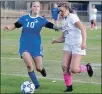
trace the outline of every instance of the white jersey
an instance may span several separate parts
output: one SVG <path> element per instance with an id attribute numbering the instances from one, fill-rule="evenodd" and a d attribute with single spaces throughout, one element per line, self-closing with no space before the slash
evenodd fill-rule
<path id="1" fill-rule="evenodd" d="M 65 42 L 65 43 L 70 44 L 77 44 L 77 43 L 81 44 L 82 43 L 82 39 L 81 30 L 76 27 L 75 24 L 77 21 L 80 21 L 77 15 L 75 14 L 70 13 L 67 17 L 63 19 L 62 24 L 62 28 L 61 26 L 62 30 L 63 34 L 64 32 Z"/>
<path id="2" fill-rule="evenodd" d="M 89 12 L 90 20 L 96 20 L 97 13 L 97 9 L 96 8 L 92 8 L 92 10 L 91 8 Z"/>

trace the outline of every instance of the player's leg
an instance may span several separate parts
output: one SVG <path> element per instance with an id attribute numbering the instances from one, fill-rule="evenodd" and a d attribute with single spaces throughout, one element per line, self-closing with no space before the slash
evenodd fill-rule
<path id="1" fill-rule="evenodd" d="M 94 24 L 93 20 L 91 20 L 91 30 L 93 30 Z"/>
<path id="2" fill-rule="evenodd" d="M 87 67 L 83 65 L 84 66 L 81 65 L 80 67 L 80 63 L 82 59 L 82 55 L 78 54 L 72 54 L 72 57 L 70 67 L 71 72 L 75 74 L 78 73 L 87 71 Z"/>
<path id="3" fill-rule="evenodd" d="M 94 20 L 94 28 L 97 30 L 96 20 Z"/>
<path id="4" fill-rule="evenodd" d="M 65 51 L 63 51 L 63 56 L 62 65 L 63 75 L 65 84 L 67 88 L 64 92 L 67 92 L 72 91 L 72 76 L 70 70 L 69 72 L 70 68 L 71 56 L 71 52 Z"/>
<path id="5" fill-rule="evenodd" d="M 28 74 L 34 84 L 36 89 L 40 87 L 39 83 L 34 72 L 34 67 L 33 66 L 32 59 L 31 55 L 27 52 L 23 52 L 22 57 L 26 65 L 28 70 Z"/>
<path id="6" fill-rule="evenodd" d="M 42 74 L 42 76 L 46 77 L 46 71 L 42 64 L 42 56 L 36 56 L 38 57 L 34 57 L 33 59 L 35 63 L 36 70 Z"/>
<path id="7" fill-rule="evenodd" d="M 84 72 L 88 72 L 88 75 L 91 77 L 93 75 L 93 71 L 91 65 L 90 64 L 84 65 L 80 65 L 83 55 L 87 54 L 86 53 L 86 51 L 85 50 L 81 50 L 80 45 L 81 44 L 75 44 L 74 46 L 73 44 L 72 57 L 71 64 L 70 65 L 70 69 L 72 73 L 79 73 Z"/>

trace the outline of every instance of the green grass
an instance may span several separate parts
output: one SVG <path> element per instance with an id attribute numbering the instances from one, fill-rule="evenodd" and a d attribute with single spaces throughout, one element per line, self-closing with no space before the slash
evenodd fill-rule
<path id="1" fill-rule="evenodd" d="M 1 78 L 1 92 L 4 93 L 21 93 L 20 88 L 20 87 L 22 83 L 23 82 L 27 80 L 29 80 L 29 78 L 27 77 L 15 76 L 17 77 L 13 76 L 8 76 L 2 75 Z M 65 90 L 64 82 L 60 80 L 57 80 L 56 83 L 53 83 L 52 80 L 41 78 L 43 79 L 38 79 L 41 85 L 40 89 L 36 90 L 35 93 L 63 93 L 64 88 Z M 88 93 L 101 93 L 101 85 L 86 84 L 80 83 L 74 83 L 74 89 L 72 93 L 83 93 L 81 92 Z"/>
<path id="2" fill-rule="evenodd" d="M 29 80 L 29 77 L 26 77 L 24 76 L 27 76 L 27 70 L 23 61 L 20 57 L 18 53 L 19 49 L 19 43 L 20 33 L 21 35 L 20 29 L 16 29 L 16 30 L 8 32 L 1 31 L 1 74 L 1 93 L 20 93 L 20 86 L 23 81 Z M 58 32 L 53 32 L 55 31 L 47 29 L 43 29 L 42 33 L 41 31 L 42 38 L 42 42 L 44 49 L 44 53 L 43 64 L 45 67 L 47 71 L 47 79 L 42 78 L 42 79 L 40 78 L 39 81 L 41 85 L 41 88 L 35 92 L 38 93 L 63 93 L 63 91 L 65 88 L 65 86 L 63 80 L 57 80 L 57 83 L 53 83 L 51 82 L 53 81 L 48 78 L 59 79 L 63 79 L 61 65 L 62 55 L 63 43 L 59 44 L 51 44 L 51 40 L 54 38 L 57 38 L 62 34 Z M 94 68 L 94 74 L 92 78 L 89 78 L 87 74 L 88 73 L 76 74 L 78 75 L 73 75 L 73 79 L 74 91 L 71 93 L 100 93 L 101 91 L 101 86 L 97 83 L 101 83 L 101 66 L 93 66 Z M 101 31 L 99 28 L 96 32 L 96 30 L 92 31 L 87 30 L 87 55 L 83 57 L 82 63 L 86 64 L 87 63 L 97 64 L 101 64 Z M 41 74 L 35 71 L 37 76 L 40 77 L 41 77 Z M 88 82 L 88 83 L 78 82 L 81 81 Z M 23 76 L 25 77 L 17 76 L 18 75 L 25 75 Z M 95 82 L 92 84 L 89 82 Z M 12 76 L 10 75 L 15 74 Z"/>

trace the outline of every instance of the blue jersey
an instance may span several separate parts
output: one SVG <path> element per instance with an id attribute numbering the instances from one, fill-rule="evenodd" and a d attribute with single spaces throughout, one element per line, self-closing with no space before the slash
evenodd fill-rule
<path id="1" fill-rule="evenodd" d="M 30 53 L 33 57 L 41 55 L 42 54 L 41 50 L 42 52 L 41 42 L 41 38 L 40 34 L 42 27 L 46 26 L 45 25 L 48 21 L 44 18 L 39 16 L 37 17 L 31 17 L 30 14 L 29 15 L 25 15 L 19 18 L 18 22 L 21 24 L 22 24 L 22 31 L 20 39 L 20 49 L 19 49 L 21 56 L 22 54 L 22 53 L 26 51 Z"/>
<path id="2" fill-rule="evenodd" d="M 58 19 L 58 12 L 59 14 L 58 8 L 52 8 L 52 18 L 56 20 Z"/>

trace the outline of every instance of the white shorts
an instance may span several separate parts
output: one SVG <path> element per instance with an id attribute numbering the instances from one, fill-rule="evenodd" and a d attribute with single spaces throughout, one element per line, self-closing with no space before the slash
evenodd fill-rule
<path id="1" fill-rule="evenodd" d="M 92 20 L 96 20 L 96 15 L 92 15 L 91 17 L 90 15 L 90 22 Z"/>
<path id="2" fill-rule="evenodd" d="M 69 44 L 65 43 L 64 46 L 63 50 L 71 52 L 73 54 L 74 54 L 86 55 L 86 50 L 85 49 L 83 50 L 82 51 L 79 43 L 75 44 Z"/>

